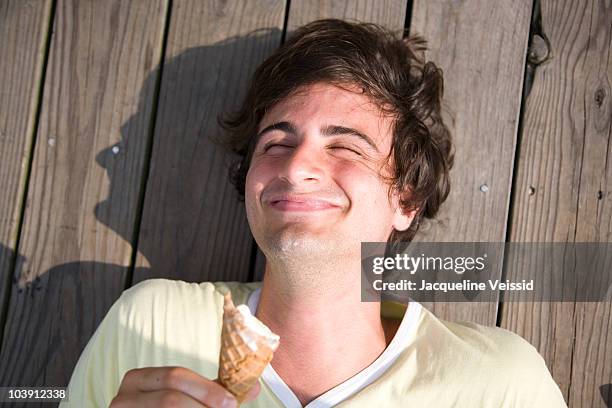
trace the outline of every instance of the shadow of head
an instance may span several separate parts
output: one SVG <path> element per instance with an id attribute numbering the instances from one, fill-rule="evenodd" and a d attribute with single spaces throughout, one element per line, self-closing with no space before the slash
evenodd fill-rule
<path id="1" fill-rule="evenodd" d="M 96 156 L 96 162 L 105 169 L 110 181 L 109 194 L 105 200 L 97 204 L 94 211 L 97 219 L 119 234 L 128 242 L 133 242 L 134 225 L 125 221 L 131 219 L 126 212 L 136 210 L 139 197 L 146 183 L 146 195 L 163 200 L 163 216 L 179 230 L 192 228 L 196 217 L 202 213 L 202 206 L 209 210 L 230 211 L 235 209 L 225 201 L 224 208 L 219 208 L 219 197 L 234 189 L 228 183 L 227 169 L 233 156 L 212 140 L 222 136 L 216 119 L 220 113 L 235 110 L 242 99 L 252 73 L 260 62 L 278 47 L 281 34 L 278 29 L 261 29 L 244 36 L 231 38 L 211 45 L 190 48 L 174 56 L 166 56 L 166 61 L 149 74 L 141 87 L 137 111 L 121 127 L 119 141 L 103 150 Z M 146 224 L 140 232 L 138 249 L 146 258 L 155 246 L 149 243 Z M 145 212 L 149 203 L 145 201 Z"/>
<path id="2" fill-rule="evenodd" d="M 604 384 L 599 387 L 600 392 L 602 399 L 608 408 L 612 408 L 612 383 L 607 383 L 609 384 Z"/>

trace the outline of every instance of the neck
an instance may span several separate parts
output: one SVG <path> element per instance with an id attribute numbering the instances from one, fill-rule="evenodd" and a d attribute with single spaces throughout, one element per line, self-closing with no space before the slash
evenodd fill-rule
<path id="1" fill-rule="evenodd" d="M 290 276 L 304 276 L 304 265 L 298 270 L 286 270 L 267 263 L 256 316 L 273 331 L 280 335 L 281 341 L 271 364 L 277 373 L 296 395 L 303 405 L 356 374 L 372 363 L 385 349 L 396 329 L 383 324 L 380 315 L 380 302 L 361 302 L 360 289 L 360 280 L 347 273 L 347 278 L 332 285 L 328 280 L 326 287 L 314 287 L 311 280 L 306 280 L 300 285 Z M 338 270 L 321 270 L 319 264 L 318 277 L 338 277 Z"/>

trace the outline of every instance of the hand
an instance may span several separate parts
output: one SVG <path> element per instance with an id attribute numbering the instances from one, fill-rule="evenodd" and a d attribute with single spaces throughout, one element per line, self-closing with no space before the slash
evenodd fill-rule
<path id="1" fill-rule="evenodd" d="M 188 368 L 180 367 L 146 367 L 129 370 L 123 378 L 118 393 L 111 402 L 109 408 L 148 407 L 221 408 L 232 408 L 238 405 L 235 397 L 216 381 L 210 380 L 201 376 Z M 247 395 L 246 401 L 253 399 L 257 396 L 260 390 L 259 383 Z"/>

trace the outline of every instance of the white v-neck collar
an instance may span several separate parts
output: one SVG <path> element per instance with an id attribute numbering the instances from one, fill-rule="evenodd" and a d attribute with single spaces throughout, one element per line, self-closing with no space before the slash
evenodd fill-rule
<path id="1" fill-rule="evenodd" d="M 379 378 L 395 361 L 410 342 L 412 334 L 416 328 L 422 307 L 418 302 L 411 301 L 396 333 L 391 342 L 379 357 L 370 365 L 352 377 L 321 395 L 303 407 L 297 397 L 276 372 L 269 363 L 262 374 L 263 380 L 285 407 L 290 408 L 323 408 L 332 407 L 358 392 Z M 247 305 L 254 316 L 259 303 L 261 288 L 258 288 L 249 295 Z"/>

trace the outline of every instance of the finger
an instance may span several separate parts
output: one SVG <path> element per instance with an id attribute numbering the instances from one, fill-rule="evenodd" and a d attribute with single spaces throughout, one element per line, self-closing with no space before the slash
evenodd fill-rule
<path id="1" fill-rule="evenodd" d="M 243 401 L 243 402 L 247 402 L 256 398 L 258 395 L 261 389 L 260 383 L 258 381 L 248 392 L 245 397 Z M 216 383 L 222 385 L 219 379 L 218 378 L 213 381 Z"/>
<path id="2" fill-rule="evenodd" d="M 157 391 L 129 394 L 120 394 L 112 400 L 109 408 L 138 407 L 157 407 L 161 408 L 166 407 L 197 408 L 205 408 L 205 405 L 185 394 L 179 391 L 167 390 L 159 390 Z"/>
<path id="3" fill-rule="evenodd" d="M 237 406 L 236 398 L 220 385 L 208 379 L 185 367 L 148 367 L 129 371 L 124 378 L 125 388 L 121 387 L 119 392 L 133 393 L 136 392 L 148 392 L 164 390 L 172 390 L 179 391 L 189 396 L 197 401 L 210 407 L 233 407 Z"/>

